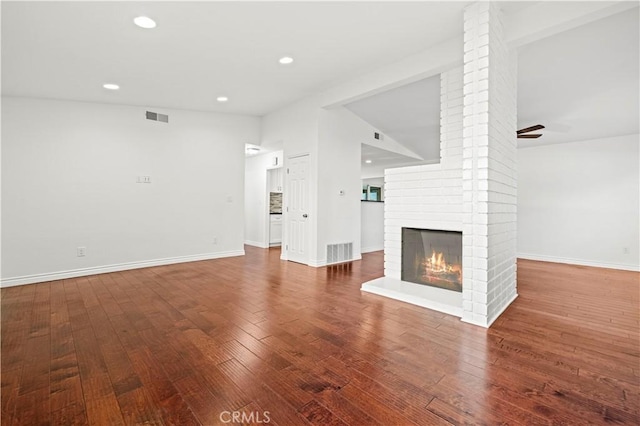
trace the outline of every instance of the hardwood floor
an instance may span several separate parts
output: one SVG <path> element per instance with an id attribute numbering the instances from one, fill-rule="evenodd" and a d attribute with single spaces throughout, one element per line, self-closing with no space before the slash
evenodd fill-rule
<path id="1" fill-rule="evenodd" d="M 638 424 L 640 411 L 639 273 L 627 272 L 520 260 L 518 264 L 518 298 L 489 330 L 463 323 L 458 318 L 359 291 L 360 283 L 382 275 L 382 253 L 371 253 L 353 264 L 317 269 L 278 260 L 279 251 L 247 247 L 247 256 L 137 270 L 2 289 L 2 425 L 75 424 L 278 424 L 424 425 L 445 424 Z"/>

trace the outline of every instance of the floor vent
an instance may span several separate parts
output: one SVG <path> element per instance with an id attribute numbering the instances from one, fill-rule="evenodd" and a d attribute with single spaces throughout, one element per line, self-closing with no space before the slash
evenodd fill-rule
<path id="1" fill-rule="evenodd" d="M 330 244 L 327 245 L 327 264 L 332 264 L 350 261 L 354 260 L 353 259 L 353 242 L 348 243 Z"/>

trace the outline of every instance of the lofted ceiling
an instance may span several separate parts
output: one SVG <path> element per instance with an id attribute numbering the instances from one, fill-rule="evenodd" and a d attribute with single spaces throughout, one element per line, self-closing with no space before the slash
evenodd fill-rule
<path id="1" fill-rule="evenodd" d="M 389 136 L 420 156 L 427 162 L 436 161 L 440 158 L 439 146 L 440 132 L 440 75 L 418 81 L 347 104 L 345 107 L 369 123 L 381 132 Z M 404 161 L 400 157 L 398 161 Z"/>
<path id="2" fill-rule="evenodd" d="M 635 8 L 523 46 L 518 52 L 518 129 L 540 123 L 546 126 L 539 139 L 518 139 L 518 147 L 524 147 L 577 141 L 639 133 L 640 109 L 640 80 L 639 9 Z M 376 128 L 425 158 L 425 164 L 439 157 L 439 77 L 432 77 L 365 98 L 345 106 Z M 390 153 L 382 157 L 385 168 L 406 166 L 407 158 Z M 372 170 L 375 165 L 374 154 L 363 145 L 362 160 L 373 159 L 373 163 L 362 166 Z"/>

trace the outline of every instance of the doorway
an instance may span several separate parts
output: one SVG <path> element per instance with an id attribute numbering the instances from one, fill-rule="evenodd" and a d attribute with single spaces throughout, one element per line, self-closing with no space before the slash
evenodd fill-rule
<path id="1" fill-rule="evenodd" d="M 283 169 L 281 165 L 280 167 L 276 168 L 267 169 L 268 205 L 268 209 L 269 217 L 267 227 L 268 243 L 268 247 L 273 250 L 280 250 L 282 242 L 283 191 Z"/>

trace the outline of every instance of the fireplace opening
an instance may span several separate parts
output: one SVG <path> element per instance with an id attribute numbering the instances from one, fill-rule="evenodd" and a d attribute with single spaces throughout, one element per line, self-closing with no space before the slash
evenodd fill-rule
<path id="1" fill-rule="evenodd" d="M 402 228 L 401 257 L 402 257 L 401 280 L 461 292 L 462 288 L 462 232 L 408 228 Z"/>

